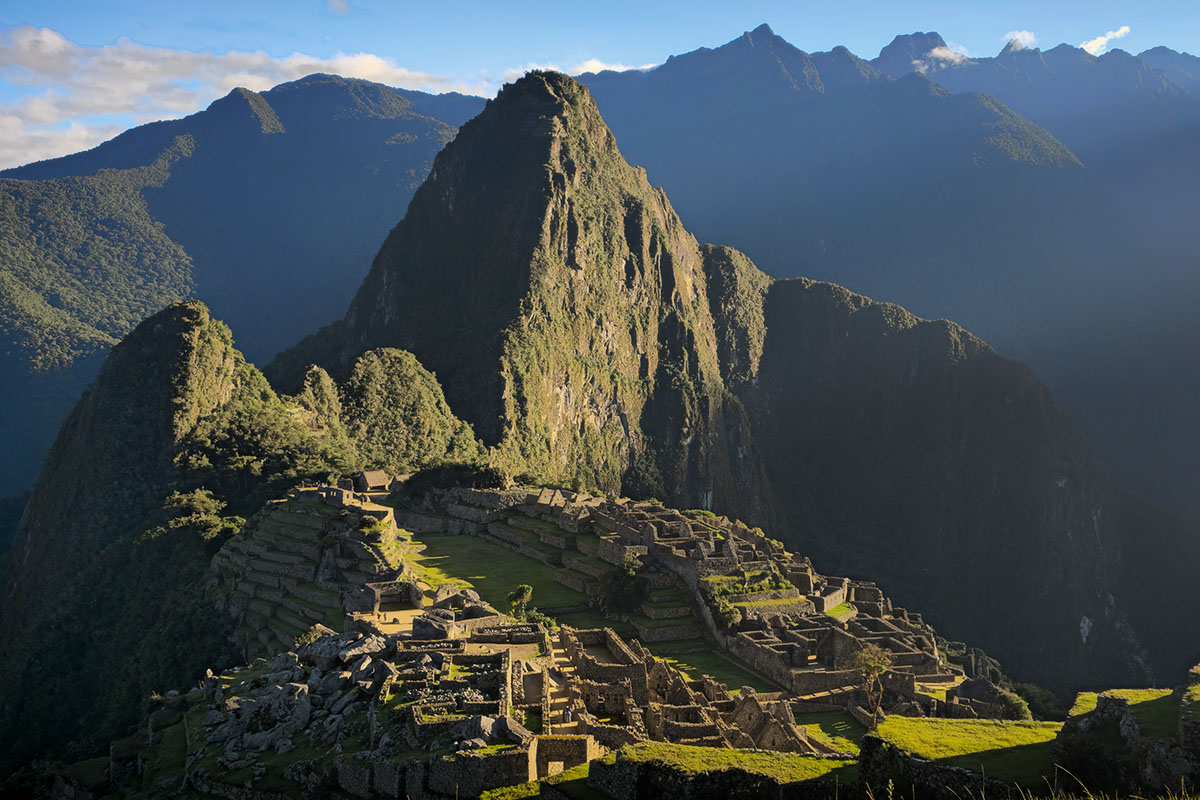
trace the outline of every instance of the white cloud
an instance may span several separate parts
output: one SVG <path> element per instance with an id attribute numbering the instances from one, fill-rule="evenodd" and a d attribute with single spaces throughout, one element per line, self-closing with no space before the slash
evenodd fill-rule
<path id="1" fill-rule="evenodd" d="M 970 57 L 971 55 L 967 48 L 963 45 L 952 42 L 947 42 L 948 49 L 963 56 Z"/>
<path id="2" fill-rule="evenodd" d="M 653 63 L 637 66 L 631 66 L 616 62 L 606 62 L 592 57 L 571 67 L 564 67 L 551 63 L 537 63 L 531 62 L 522 67 L 509 69 L 505 72 L 504 81 L 510 82 L 518 79 L 528 72 L 534 70 L 555 71 L 574 76 L 586 73 L 595 73 L 605 71 L 612 71 L 621 72 L 635 70 L 649 70 L 659 65 Z"/>
<path id="3" fill-rule="evenodd" d="M 923 59 L 912 60 L 912 65 L 915 72 L 924 75 L 930 71 L 970 63 L 970 59 L 965 53 L 947 46 L 938 46 L 926 53 Z"/>
<path id="4" fill-rule="evenodd" d="M 1031 47 L 1036 43 L 1037 39 L 1036 35 L 1032 32 L 1027 30 L 1012 30 L 1005 34 L 1003 38 L 1006 44 L 1014 41 L 1018 43 L 1020 49 L 1025 49 Z"/>
<path id="5" fill-rule="evenodd" d="M 298 53 L 276 58 L 263 51 L 196 52 L 143 45 L 124 38 L 108 46 L 92 47 L 75 44 L 53 29 L 19 26 L 0 31 L 0 80 L 19 90 L 17 98 L 0 106 L 0 169 L 91 148 L 125 128 L 114 121 L 128 120 L 134 124 L 182 116 L 200 109 L 237 86 L 260 90 L 319 71 L 367 79 L 395 86 L 433 91 L 490 91 L 488 82 L 468 86 L 449 78 L 399 67 L 393 60 L 368 53 L 338 54 L 327 59 Z"/>
<path id="6" fill-rule="evenodd" d="M 352 10 L 348 0 L 327 0 L 326 5 L 326 9 L 332 13 L 343 16 L 348 15 Z"/>
<path id="7" fill-rule="evenodd" d="M 1079 46 L 1092 55 L 1100 55 L 1107 51 L 1108 47 L 1108 42 L 1113 39 L 1121 38 L 1127 35 L 1132 31 L 1129 25 L 1124 25 L 1115 30 L 1111 30 L 1104 34 L 1095 38 L 1082 43 Z"/>

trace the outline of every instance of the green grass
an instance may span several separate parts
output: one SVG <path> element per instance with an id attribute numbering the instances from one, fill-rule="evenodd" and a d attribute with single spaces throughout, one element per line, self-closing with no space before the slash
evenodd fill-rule
<path id="1" fill-rule="evenodd" d="M 836 617 L 855 609 L 848 603 L 844 602 L 826 611 L 826 614 L 832 617 Z"/>
<path id="2" fill-rule="evenodd" d="M 1068 713 L 1069 717 L 1083 716 L 1089 714 L 1096 709 L 1099 693 L 1093 692 L 1080 692 L 1077 695 L 1073 705 Z"/>
<path id="3" fill-rule="evenodd" d="M 476 537 L 445 534 L 418 534 L 413 538 L 426 546 L 424 551 L 409 556 L 420 578 L 433 587 L 446 583 L 475 589 L 483 599 L 503 612 L 508 610 L 507 595 L 519 584 L 525 583 L 533 587 L 532 606 L 540 608 L 586 604 L 586 596 L 553 581 L 555 568 Z"/>
<path id="4" fill-rule="evenodd" d="M 657 764 L 672 768 L 689 776 L 729 770 L 738 770 L 775 779 L 783 784 L 817 779 L 838 780 L 844 783 L 856 781 L 856 765 L 847 762 L 786 753 L 686 746 L 653 742 L 644 742 L 622 747 L 616 754 L 617 760 Z"/>
<path id="5" fill-rule="evenodd" d="M 1024 722 L 911 718 L 892 716 L 884 720 L 877 729 L 878 735 L 886 741 L 918 757 L 962 767 L 1002 780 L 1030 787 L 1044 786 L 1043 776 L 1053 776 L 1052 744 L 1062 724 L 1052 722 Z"/>
<path id="6" fill-rule="evenodd" d="M 573 800 L 608 800 L 608 795 L 588 785 L 587 780 L 590 773 L 590 763 L 585 763 L 545 779 L 544 783 L 555 786 L 558 790 Z"/>
<path id="7" fill-rule="evenodd" d="M 657 652 L 655 647 L 652 643 L 649 648 L 657 657 L 661 658 L 684 674 L 690 680 L 697 680 L 705 673 L 718 682 L 726 684 L 730 690 L 736 692 L 743 686 L 747 685 L 761 692 L 769 692 L 778 691 L 778 687 L 713 651 L 707 651 L 670 655 L 664 655 Z"/>
<path id="8" fill-rule="evenodd" d="M 771 607 L 782 607 L 792 605 L 803 605 L 808 602 L 803 598 L 783 598 L 781 599 L 769 599 L 750 601 L 744 601 L 734 602 L 733 605 L 742 608 Z M 827 612 L 833 615 L 836 609 Z"/>
<path id="9" fill-rule="evenodd" d="M 809 736 L 833 747 L 839 751 L 856 755 L 859 753 L 861 740 L 867 731 L 866 727 L 847 712 L 817 712 L 799 713 L 794 715 L 797 724 L 806 728 Z"/>
<path id="10" fill-rule="evenodd" d="M 538 797 L 540 793 L 540 783 L 535 781 L 489 790 L 484 792 L 479 796 L 481 800 L 521 800 Z"/>
<path id="11" fill-rule="evenodd" d="M 1153 739 L 1174 737 L 1178 732 L 1180 707 L 1179 698 L 1169 689 L 1130 689 L 1128 690 L 1111 690 L 1105 693 L 1126 699 L 1146 738 Z"/>

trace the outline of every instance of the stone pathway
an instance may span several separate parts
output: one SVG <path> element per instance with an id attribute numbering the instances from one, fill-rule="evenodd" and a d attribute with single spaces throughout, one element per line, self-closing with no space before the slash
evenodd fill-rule
<path id="1" fill-rule="evenodd" d="M 551 679 L 549 688 L 550 696 L 550 720 L 543 720 L 545 732 L 549 734 L 576 734 L 581 732 L 578 720 L 567 723 L 562 722 L 562 714 L 568 707 L 569 697 L 566 687 L 567 678 L 574 675 L 575 669 L 569 659 L 566 651 L 555 638 L 551 652 Z"/>

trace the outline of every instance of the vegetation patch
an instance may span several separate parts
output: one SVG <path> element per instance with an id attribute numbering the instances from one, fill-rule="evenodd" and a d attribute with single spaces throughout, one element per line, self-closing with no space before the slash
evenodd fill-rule
<path id="1" fill-rule="evenodd" d="M 832 617 L 839 617 L 855 609 L 848 603 L 844 602 L 827 610 L 825 613 Z"/>
<path id="2" fill-rule="evenodd" d="M 411 554 L 411 561 L 421 580 L 434 587 L 447 583 L 476 590 L 485 601 L 502 610 L 508 607 L 507 597 L 517 583 L 527 584 L 533 588 L 531 605 L 539 607 L 586 605 L 587 597 L 554 581 L 554 568 L 476 537 L 445 534 L 417 534 L 414 539 L 425 546 L 423 552 Z"/>
<path id="3" fill-rule="evenodd" d="M 1052 745 L 1062 725 L 1055 722 L 1028 722 L 911 718 L 890 716 L 879 725 L 877 733 L 883 740 L 917 757 L 961 767 L 998 779 L 1030 787 L 1043 785 L 1043 776 L 1053 775 L 1054 760 L 1051 751 Z"/>
<path id="4" fill-rule="evenodd" d="M 842 782 L 850 782 L 856 779 L 857 765 L 843 761 L 816 758 L 797 754 L 700 747 L 652 742 L 623 746 L 617 753 L 617 760 L 656 764 L 668 767 L 688 775 L 697 775 L 728 770 L 737 770 L 774 779 L 782 783 L 792 783 L 819 779 L 838 780 Z"/>
<path id="5" fill-rule="evenodd" d="M 688 680 L 698 680 L 703 675 L 707 675 L 719 683 L 725 684 L 732 692 L 737 692 L 742 686 L 749 686 L 759 692 L 771 692 L 778 691 L 779 687 L 736 664 L 718 653 L 711 650 L 689 653 L 681 653 L 670 655 L 660 654 L 655 644 L 650 644 L 649 648 L 656 656 L 662 659 L 685 675 Z"/>
<path id="6" fill-rule="evenodd" d="M 865 726 L 845 711 L 836 712 L 818 712 L 798 713 L 794 715 L 797 725 L 805 727 L 810 737 L 833 747 L 840 752 L 857 755 L 860 750 L 860 743 L 867 730 Z"/>

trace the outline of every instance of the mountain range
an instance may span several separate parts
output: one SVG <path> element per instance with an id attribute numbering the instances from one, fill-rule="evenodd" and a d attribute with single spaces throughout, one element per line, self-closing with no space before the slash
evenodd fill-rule
<path id="1" fill-rule="evenodd" d="M 1012 44 L 994 58 L 967 58 L 952 51 L 936 32 L 899 36 L 869 63 L 840 48 L 812 55 L 796 49 L 764 25 L 716 49 L 702 48 L 645 71 L 582 75 L 626 153 L 672 196 L 698 237 L 737 246 L 775 277 L 803 275 L 837 282 L 928 316 L 953 318 L 1038 370 L 1122 480 L 1165 505 L 1187 512 L 1194 504 L 1200 465 L 1193 443 L 1200 434 L 1194 409 L 1200 396 L 1195 303 L 1200 296 L 1196 232 L 1188 217 L 1200 198 L 1200 159 L 1194 145 L 1200 129 L 1200 102 L 1189 79 L 1196 58 L 1160 49 L 1136 57 L 1116 50 L 1098 57 L 1066 44 L 1045 52 Z"/>
<path id="2" fill-rule="evenodd" d="M 0 495 L 27 490 L 66 413 L 98 371 L 107 350 L 142 319 L 175 301 L 198 296 L 236 328 L 249 359 L 264 360 L 339 313 L 354 291 L 378 243 L 403 212 L 438 151 L 482 105 L 481 99 L 460 95 L 431 95 L 326 75 L 314 75 L 260 94 L 239 88 L 192 117 L 137 127 L 87 152 L 0 172 L 0 335 L 4 342 L 0 371 L 7 389 L 0 403 Z"/>
<path id="3" fill-rule="evenodd" d="M 213 624 L 201 590 L 205 557 L 268 497 L 292 481 L 380 465 L 396 472 L 442 466 L 530 482 L 662 498 L 681 508 L 709 508 L 755 523 L 836 572 L 878 580 L 895 600 L 920 608 L 944 633 L 985 647 L 1013 674 L 1065 691 L 1085 685 L 1152 681 L 1196 661 L 1198 645 L 1178 632 L 1199 610 L 1188 587 L 1200 540 L 1179 518 L 1122 489 L 1035 373 L 947 319 L 926 319 L 826 281 L 786 276 L 840 269 L 857 277 L 968 310 L 986 288 L 996 306 L 985 319 L 1024 321 L 1028 337 L 1084 322 L 1120 336 L 1121 315 L 1094 320 L 1095 304 L 1121 284 L 1131 307 L 1143 298 L 1094 264 L 1015 262 L 1020 232 L 1065 255 L 1099 221 L 1116 226 L 1122 207 L 1092 198 L 1103 178 L 1052 133 L 987 95 L 949 92 L 919 73 L 894 78 L 843 50 L 809 56 L 761 28 L 720 49 L 681 56 L 650 72 L 582 78 L 535 72 L 506 87 L 467 122 L 473 98 L 432 99 L 322 75 L 258 95 L 240 90 L 188 120 L 136 130 L 86 155 L 30 167 L 0 188 L 28 198 L 6 224 L 11 248 L 39 244 L 5 274 L 21 368 L 92 364 L 98 375 L 64 423 L 42 469 L 5 566 L 4 635 L 12 647 L 0 681 L 0 728 L 6 737 L 45 721 L 20 754 L 36 754 L 57 738 L 97 744 L 121 727 L 138 698 L 222 658 L 223 632 Z M 760 240 L 770 271 L 730 246 L 701 244 L 691 229 L 717 222 Z M 47 661 L 61 668 L 71 703 L 37 690 Z M 279 203 L 259 216 L 280 238 L 248 243 L 263 196 Z M 332 206 L 349 197 L 372 207 L 375 239 L 355 210 Z M 299 190 L 290 171 L 332 153 Z M 203 221 L 241 232 L 205 243 Z M 379 192 L 408 211 L 355 189 L 364 173 Z M 212 304 L 175 303 L 138 324 L 159 305 L 194 293 Z M 357 130 L 365 143 L 344 153 L 331 145 Z M 70 246 L 22 231 L 46 223 Z M 95 262 L 64 257 L 124 245 Z M 220 315 L 251 343 L 243 357 Z M 95 213 L 70 211 L 76 197 L 93 197 Z M 61 322 L 54 337 L 36 338 L 42 320 Z M 629 97 L 644 105 L 640 123 L 623 107 Z M 253 365 L 309 332 L 260 371 Z M 244 207 L 215 174 L 249 194 Z M 1084 265 L 1098 274 L 1071 289 Z M 1185 339 L 1157 357 L 1188 352 Z M 256 179 L 247 164 L 274 164 Z M 342 193 L 312 199 L 340 180 Z M 303 267 L 282 259 L 305 251 Z"/>

